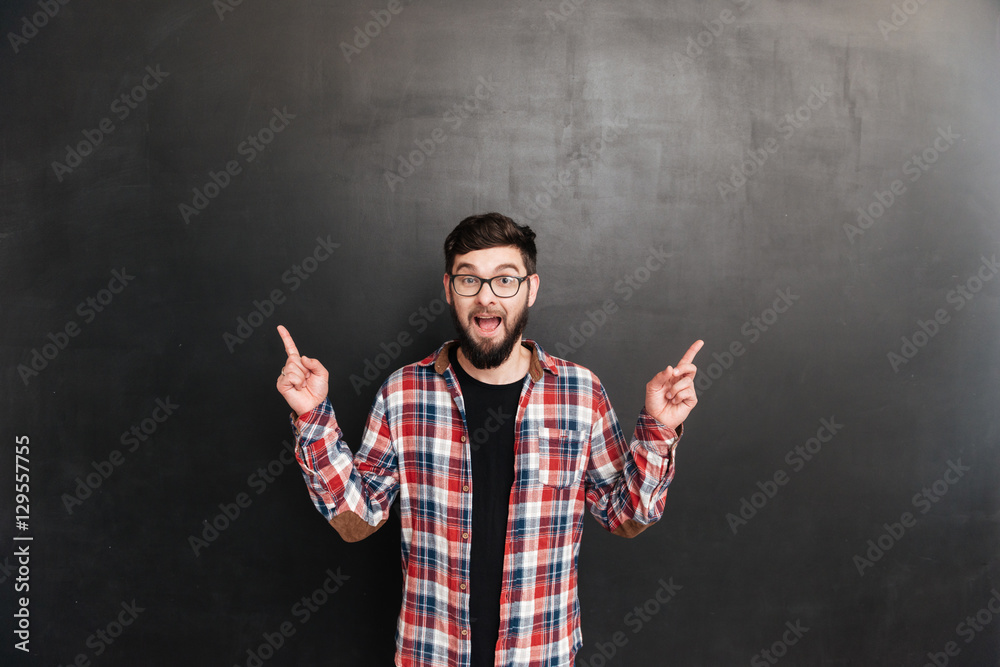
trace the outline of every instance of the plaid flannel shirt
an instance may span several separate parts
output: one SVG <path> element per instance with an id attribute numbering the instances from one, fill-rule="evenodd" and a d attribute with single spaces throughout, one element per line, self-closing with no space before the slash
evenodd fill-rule
<path id="1" fill-rule="evenodd" d="M 684 427 L 672 430 L 641 410 L 631 444 L 626 441 L 606 394 L 597 377 L 585 367 L 548 355 L 534 341 L 523 341 L 533 353 L 515 417 L 515 479 L 511 492 L 503 575 L 500 634 L 496 649 L 496 667 L 569 667 L 582 644 L 576 570 L 586 506 L 603 528 L 630 538 L 660 518 L 674 470 L 674 451 Z M 468 667 L 470 659 L 469 574 L 472 504 L 470 437 L 465 424 L 463 398 L 447 354 L 453 340 L 423 360 L 390 374 L 373 402 L 359 451 L 354 456 L 344 441 L 329 400 L 299 418 L 292 415 L 297 455 L 312 501 L 327 520 L 350 511 L 372 527 L 385 520 L 398 494 L 401 512 L 403 599 L 396 630 L 396 667 Z"/>

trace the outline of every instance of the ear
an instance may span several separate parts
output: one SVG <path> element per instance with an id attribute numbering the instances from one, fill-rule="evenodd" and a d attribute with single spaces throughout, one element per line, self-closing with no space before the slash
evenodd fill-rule
<path id="1" fill-rule="evenodd" d="M 451 305 L 452 301 L 451 296 L 450 282 L 450 278 L 449 274 L 445 273 L 443 277 L 443 285 L 447 303 Z"/>
<path id="2" fill-rule="evenodd" d="M 530 308 L 534 303 L 537 296 L 540 280 L 538 274 L 533 274 L 528 278 L 529 290 L 528 302 L 527 304 Z"/>

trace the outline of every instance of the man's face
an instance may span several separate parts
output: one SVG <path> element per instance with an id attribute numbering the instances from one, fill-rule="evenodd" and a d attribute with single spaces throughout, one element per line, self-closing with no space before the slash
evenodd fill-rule
<path id="1" fill-rule="evenodd" d="M 451 288 L 450 275 L 445 274 L 444 282 L 447 298 L 462 350 L 465 356 L 476 368 L 485 369 L 498 367 L 509 357 L 515 345 L 519 343 L 528 319 L 528 309 L 535 301 L 539 277 L 534 274 L 522 283 L 517 294 L 508 298 L 499 298 L 485 282 L 476 296 L 460 296 Z M 502 246 L 456 255 L 451 271 L 452 275 L 471 275 L 486 279 L 498 276 L 526 276 L 526 270 L 519 250 L 512 246 Z"/>

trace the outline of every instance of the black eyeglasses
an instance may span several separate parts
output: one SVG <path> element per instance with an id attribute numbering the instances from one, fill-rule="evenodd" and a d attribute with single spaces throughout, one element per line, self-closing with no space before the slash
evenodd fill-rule
<path id="1" fill-rule="evenodd" d="M 489 285 L 494 294 L 500 298 L 507 298 L 515 296 L 519 292 L 520 284 L 530 276 L 497 276 L 487 279 L 472 275 L 451 275 L 451 284 L 456 294 L 467 297 L 476 296 L 480 291 L 484 283 Z"/>

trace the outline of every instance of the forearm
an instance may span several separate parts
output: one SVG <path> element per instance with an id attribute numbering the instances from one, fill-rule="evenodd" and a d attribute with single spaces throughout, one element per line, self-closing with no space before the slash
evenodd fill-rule
<path id="1" fill-rule="evenodd" d="M 385 477 L 373 474 L 366 476 L 359 470 L 354 457 L 344 440 L 330 402 L 326 400 L 313 411 L 291 419 L 296 439 L 296 454 L 311 500 L 317 509 L 346 541 L 356 541 L 368 536 L 384 523 L 387 514 L 388 504 L 378 490 L 384 486 Z"/>
<path id="2" fill-rule="evenodd" d="M 602 523 L 614 534 L 625 537 L 634 537 L 654 523 L 662 516 L 668 488 L 674 473 L 675 451 L 683 429 L 683 424 L 674 430 L 658 422 L 643 410 L 638 418 L 634 436 L 628 446 L 622 448 L 621 467 L 620 472 L 604 490 L 605 496 L 598 505 L 604 515 Z"/>

